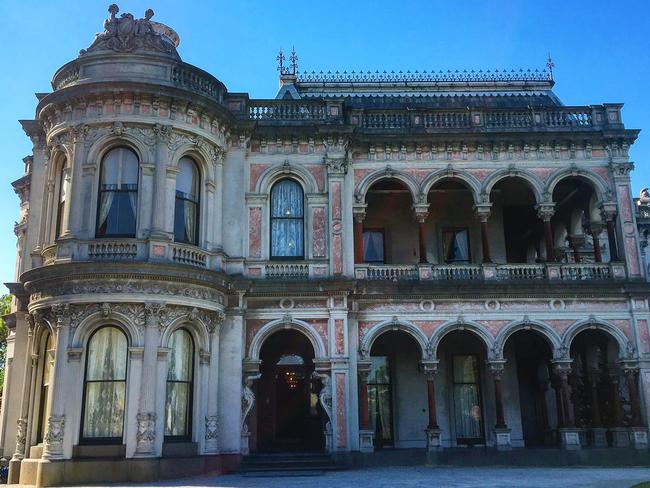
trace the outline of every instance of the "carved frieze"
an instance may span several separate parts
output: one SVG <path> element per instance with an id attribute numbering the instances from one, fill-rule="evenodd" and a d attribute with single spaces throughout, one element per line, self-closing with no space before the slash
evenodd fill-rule
<path id="1" fill-rule="evenodd" d="M 139 413 L 137 416 L 136 449 L 136 453 L 141 454 L 149 454 L 154 452 L 156 434 L 155 429 L 156 417 L 155 413 L 148 412 L 146 413 Z"/>
<path id="2" fill-rule="evenodd" d="M 51 455 L 61 454 L 63 451 L 63 445 L 65 421 L 65 416 L 49 416 L 47 426 L 47 431 L 45 435 L 45 447 L 47 452 Z"/>

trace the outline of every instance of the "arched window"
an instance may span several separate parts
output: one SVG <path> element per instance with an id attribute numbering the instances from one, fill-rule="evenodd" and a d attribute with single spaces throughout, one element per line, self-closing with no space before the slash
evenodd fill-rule
<path id="1" fill-rule="evenodd" d="M 170 356 L 167 380 L 165 415 L 165 437 L 172 439 L 188 439 L 191 434 L 191 418 L 193 375 L 194 347 L 192 337 L 186 329 L 179 329 L 172 333 L 169 342 Z"/>
<path id="2" fill-rule="evenodd" d="M 51 378 L 53 355 L 52 355 L 54 346 L 53 341 L 53 336 L 48 333 L 48 334 L 42 358 L 42 374 L 39 404 L 39 417 L 37 437 L 37 443 L 43 442 L 48 416 L 49 418 L 49 410 L 48 397 Z"/>
<path id="3" fill-rule="evenodd" d="M 68 170 L 66 160 L 64 160 L 61 166 L 58 185 L 58 200 L 56 218 L 55 239 L 59 238 L 63 230 L 63 216 L 68 187 L 67 174 Z"/>
<path id="4" fill-rule="evenodd" d="M 176 181 L 175 211 L 174 226 L 175 241 L 197 245 L 198 241 L 199 196 L 199 174 L 198 169 L 193 160 L 188 157 L 183 157 L 179 162 L 179 170 Z"/>
<path id="5" fill-rule="evenodd" d="M 271 258 L 291 258 L 296 259 L 304 257 L 303 245 L 304 223 L 304 200 L 302 187 L 295 181 L 290 179 L 285 179 L 276 183 L 271 190 Z"/>
<path id="6" fill-rule="evenodd" d="M 138 175 L 139 163 L 137 155 L 131 150 L 125 147 L 119 147 L 110 150 L 102 160 L 97 223 L 96 237 L 135 237 L 136 229 L 137 201 L 138 195 Z"/>
<path id="7" fill-rule="evenodd" d="M 119 328 L 112 326 L 106 326 L 96 331 L 89 340 L 87 350 L 84 389 L 84 410 L 82 418 L 82 440 L 89 442 L 122 442 L 125 403 L 127 360 L 127 339 L 125 335 Z"/>

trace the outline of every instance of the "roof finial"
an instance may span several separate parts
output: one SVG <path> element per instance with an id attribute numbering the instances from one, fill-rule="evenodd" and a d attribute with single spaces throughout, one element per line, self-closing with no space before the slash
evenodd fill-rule
<path id="1" fill-rule="evenodd" d="M 293 75 L 297 75 L 296 74 L 298 70 L 298 66 L 297 61 L 298 61 L 298 57 L 295 51 L 295 49 L 292 45 L 292 51 L 290 56 L 291 70 Z"/>
<path id="2" fill-rule="evenodd" d="M 278 64 L 277 70 L 279 71 L 280 75 L 284 75 L 284 65 L 285 57 L 282 48 L 280 48 L 279 52 L 275 60 L 279 63 Z"/>
<path id="3" fill-rule="evenodd" d="M 547 67 L 549 74 L 549 80 L 553 81 L 553 69 L 555 66 L 551 57 L 550 53 L 549 52 L 546 66 Z"/>

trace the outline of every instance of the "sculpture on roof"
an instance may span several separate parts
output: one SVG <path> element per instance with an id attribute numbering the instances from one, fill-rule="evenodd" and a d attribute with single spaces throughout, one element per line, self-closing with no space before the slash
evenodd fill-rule
<path id="1" fill-rule="evenodd" d="M 137 49 L 141 49 L 165 53 L 178 57 L 175 49 L 179 42 L 178 35 L 169 27 L 150 21 L 154 14 L 153 9 L 148 9 L 142 19 L 135 19 L 131 13 L 124 13 L 118 18 L 119 7 L 115 4 L 111 4 L 108 9 L 110 17 L 103 22 L 104 31 L 98 34 L 90 47 L 80 52 L 81 55 L 91 52 L 103 50 L 110 50 L 121 53 L 132 52 Z"/>
<path id="2" fill-rule="evenodd" d="M 648 188 L 646 187 L 641 190 L 639 198 L 637 203 L 639 206 L 644 205 L 650 205 L 650 193 Z"/>

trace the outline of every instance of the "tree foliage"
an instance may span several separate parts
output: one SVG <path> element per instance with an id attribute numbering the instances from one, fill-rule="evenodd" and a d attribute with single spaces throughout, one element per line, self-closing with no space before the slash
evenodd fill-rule
<path id="1" fill-rule="evenodd" d="M 4 379 L 6 360 L 7 340 L 8 330 L 5 322 L 3 316 L 10 313 L 11 309 L 11 295 L 7 294 L 0 297 L 0 399 L 2 395 L 2 390 L 4 383 Z"/>

